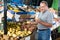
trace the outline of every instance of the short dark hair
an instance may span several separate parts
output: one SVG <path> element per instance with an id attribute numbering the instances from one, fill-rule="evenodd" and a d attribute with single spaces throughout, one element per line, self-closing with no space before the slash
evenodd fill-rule
<path id="1" fill-rule="evenodd" d="M 40 2 L 43 3 L 47 5 L 48 7 L 48 3 L 45 1 Z"/>

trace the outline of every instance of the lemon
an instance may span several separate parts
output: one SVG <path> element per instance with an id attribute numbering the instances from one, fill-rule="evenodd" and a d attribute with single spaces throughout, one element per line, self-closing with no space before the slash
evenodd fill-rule
<path id="1" fill-rule="evenodd" d="M 21 12 L 19 10 L 15 9 L 15 10 L 12 11 L 16 12 Z"/>
<path id="2" fill-rule="evenodd" d="M 15 34 L 11 35 L 14 37 L 17 37 L 17 35 Z"/>
<path id="3" fill-rule="evenodd" d="M 12 8 L 9 9 L 12 10 Z"/>
<path id="4" fill-rule="evenodd" d="M 28 34 L 31 34 L 33 32 L 29 31 L 28 30 Z"/>

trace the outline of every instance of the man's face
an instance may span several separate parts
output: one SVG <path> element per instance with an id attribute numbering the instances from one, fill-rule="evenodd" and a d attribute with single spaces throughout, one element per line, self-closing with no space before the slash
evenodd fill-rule
<path id="1" fill-rule="evenodd" d="M 42 12 L 46 11 L 47 7 L 48 6 L 44 3 L 40 3 L 40 11 Z"/>

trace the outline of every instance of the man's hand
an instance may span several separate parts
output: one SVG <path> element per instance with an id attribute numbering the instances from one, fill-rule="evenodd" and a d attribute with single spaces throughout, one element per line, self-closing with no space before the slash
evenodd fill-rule
<path id="1" fill-rule="evenodd" d="M 33 25 L 38 23 L 35 22 L 30 22 L 32 21 L 26 23 L 31 25 L 32 24 Z"/>
<path id="2" fill-rule="evenodd" d="M 38 23 L 42 20 L 39 19 L 35 19 L 36 23 Z"/>

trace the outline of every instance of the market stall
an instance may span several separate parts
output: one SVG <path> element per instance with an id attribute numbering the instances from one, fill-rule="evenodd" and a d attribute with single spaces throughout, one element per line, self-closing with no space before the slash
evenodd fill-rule
<path id="1" fill-rule="evenodd" d="M 30 24 L 30 22 L 36 22 L 34 21 L 34 16 L 33 15 L 35 14 L 35 8 L 39 6 L 29 6 L 29 5 L 26 5 L 22 3 L 22 1 L 21 1 L 21 4 L 19 4 L 20 2 L 18 1 L 13 0 L 12 1 L 10 0 L 8 1 L 8 3 L 5 1 L 5 3 L 7 3 L 6 5 L 8 5 L 4 7 L 5 8 L 4 13 L 5 15 L 4 15 L 5 17 L 3 17 L 0 15 L 1 17 L 0 18 L 2 18 L 4 22 L 4 18 L 6 18 L 5 20 L 5 25 L 6 27 L 5 28 L 3 31 L 0 31 L 0 37 L 2 37 L 2 38 L 7 37 L 7 38 L 5 38 L 7 40 L 10 39 L 10 40 L 27 40 L 28 39 L 28 40 L 35 40 L 35 34 L 37 29 L 36 27 L 37 24 Z M 55 25 L 53 25 L 53 27 L 51 28 L 51 31 L 55 32 L 56 30 L 59 26 L 60 24 L 59 22 L 54 23 Z M 53 2 L 53 6 L 52 7 L 55 8 L 54 5 L 56 5 L 54 4 L 57 1 Z M 3 10 L 0 10 L 0 14 L 2 14 L 3 13 Z M 7 32 L 7 35 L 4 35 L 4 32 Z M 7 22 L 7 26 L 6 26 L 6 22 Z M 16 3 L 16 2 L 19 2 L 19 3 Z M 0 25 L 3 26 L 3 24 Z M 7 7 L 7 9 L 5 7 Z M 5 29 L 7 29 L 6 31 Z M 38 2 L 37 5 L 38 5 Z M 3 7 L 0 7 L 3 8 Z M 57 6 L 56 9 L 57 9 Z M 6 18 L 7 15 L 7 18 Z M 6 15 L 6 14 L 8 14 Z M 0 19 L 0 20 L 2 20 Z M 6 19 L 8 19 L 6 20 Z M 57 4 L 57 3 L 56 3 Z M 5 30 L 5 31 L 4 30 Z"/>

